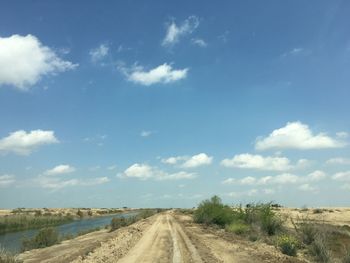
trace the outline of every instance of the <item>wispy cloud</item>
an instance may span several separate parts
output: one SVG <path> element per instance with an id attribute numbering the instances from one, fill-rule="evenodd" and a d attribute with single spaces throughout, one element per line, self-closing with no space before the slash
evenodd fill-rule
<path id="1" fill-rule="evenodd" d="M 198 38 L 192 38 L 191 40 L 192 44 L 200 47 L 206 47 L 208 46 L 207 42 L 202 39 Z"/>
<path id="2" fill-rule="evenodd" d="M 105 44 L 100 44 L 98 47 L 90 50 L 89 54 L 91 58 L 91 61 L 95 63 L 102 60 L 103 59 L 108 55 L 109 51 L 109 46 Z"/>
<path id="3" fill-rule="evenodd" d="M 27 90 L 38 82 L 44 76 L 53 75 L 76 68 L 79 65 L 62 59 L 51 49 L 40 42 L 38 38 L 32 35 L 23 36 L 19 35 L 13 35 L 9 37 L 0 37 L 0 85 L 10 85 L 21 90 Z"/>
<path id="4" fill-rule="evenodd" d="M 178 25 L 173 21 L 167 26 L 166 35 L 162 42 L 163 47 L 164 46 L 170 46 L 176 44 L 182 37 L 190 34 L 199 27 L 199 18 L 195 16 L 190 16 L 185 20 L 184 20 L 182 24 Z"/>
<path id="5" fill-rule="evenodd" d="M 130 68 L 125 67 L 122 63 L 118 63 L 118 70 L 126 76 L 127 80 L 140 85 L 149 86 L 155 84 L 167 84 L 175 82 L 186 78 L 189 68 L 179 69 L 173 69 L 172 65 L 165 63 L 154 68 L 149 70 L 145 70 L 142 66 L 134 66 Z"/>
<path id="6" fill-rule="evenodd" d="M 8 187 L 9 186 L 15 183 L 16 179 L 15 181 L 15 177 L 14 175 L 10 175 L 6 174 L 4 175 L 0 175 L 0 188 Z"/>
<path id="7" fill-rule="evenodd" d="M 146 130 L 143 130 L 142 132 L 141 130 L 140 136 L 143 137 L 149 137 L 156 132 L 152 131 Z"/>
<path id="8" fill-rule="evenodd" d="M 326 163 L 329 164 L 346 165 L 350 165 L 350 158 L 336 157 L 337 158 L 332 158 L 327 160 Z"/>
<path id="9" fill-rule="evenodd" d="M 13 153 L 21 155 L 28 155 L 32 153 L 36 149 L 41 146 L 45 145 L 54 144 L 59 142 L 55 136 L 53 131 L 35 130 L 28 132 L 23 130 L 19 130 L 11 133 L 6 137 L 0 139 L 0 153 Z"/>
<path id="10" fill-rule="evenodd" d="M 288 173 L 284 173 L 277 175 L 273 176 L 255 177 L 249 176 L 242 178 L 228 178 L 222 181 L 221 184 L 232 185 L 276 185 L 297 184 L 314 183 L 325 179 L 326 175 L 323 171 L 317 170 L 313 172 L 303 176 L 298 176 L 294 174 Z"/>

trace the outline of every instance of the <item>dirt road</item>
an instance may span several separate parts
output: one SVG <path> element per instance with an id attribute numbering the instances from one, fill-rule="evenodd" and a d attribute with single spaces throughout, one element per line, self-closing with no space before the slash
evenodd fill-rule
<path id="1" fill-rule="evenodd" d="M 243 263 L 247 262 L 251 263 L 264 262 L 276 263 L 287 262 L 308 262 L 301 259 L 286 256 L 280 253 L 274 246 L 270 246 L 261 242 L 251 242 L 244 239 L 232 239 L 232 235 L 225 236 L 225 232 L 221 230 L 217 230 L 210 228 L 204 228 L 201 226 L 193 223 L 191 217 L 181 214 L 177 214 L 173 211 L 168 211 L 154 216 L 113 232 L 113 237 L 106 241 L 102 241 L 99 246 L 93 249 L 89 254 L 87 250 L 73 261 L 75 263 L 98 263 L 106 262 L 131 263 L 136 262 L 151 263 L 175 263 L 186 262 L 211 263 L 216 262 Z M 88 245 L 84 242 L 78 244 L 72 240 L 70 248 L 65 250 L 59 247 L 60 245 L 49 248 L 43 249 L 26 257 L 21 257 L 26 262 L 72 262 L 71 257 L 66 254 L 76 254 L 82 248 Z M 34 257 L 36 261 L 32 261 Z"/>

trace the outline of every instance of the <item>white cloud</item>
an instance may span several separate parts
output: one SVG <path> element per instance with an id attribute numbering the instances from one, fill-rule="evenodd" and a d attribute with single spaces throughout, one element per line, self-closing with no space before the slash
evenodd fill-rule
<path id="1" fill-rule="evenodd" d="M 143 130 L 142 132 L 141 130 L 140 136 L 143 137 L 147 137 L 151 136 L 154 132 L 153 131 L 149 131 Z"/>
<path id="2" fill-rule="evenodd" d="M 166 164 L 173 165 L 177 164 L 182 161 L 188 160 L 189 157 L 187 156 L 179 156 L 175 157 L 171 157 L 167 158 L 161 160 L 161 162 Z"/>
<path id="3" fill-rule="evenodd" d="M 328 162 L 325 163 L 330 164 L 337 164 L 346 165 L 350 165 L 350 160 L 349 158 L 335 157 L 337 158 L 332 158 L 326 161 Z"/>
<path id="4" fill-rule="evenodd" d="M 118 177 L 125 178 L 135 178 L 141 180 L 146 180 L 150 179 L 159 180 L 171 180 L 188 179 L 192 179 L 198 176 L 194 173 L 190 173 L 183 171 L 182 171 L 175 173 L 168 173 L 157 168 L 146 164 L 141 164 L 135 163 L 124 171 L 123 173 L 118 175 Z"/>
<path id="5" fill-rule="evenodd" d="M 201 153 L 191 156 L 185 156 L 187 155 L 166 158 L 161 160 L 162 162 L 163 163 L 171 165 L 178 165 L 183 168 L 193 168 L 206 165 L 210 165 L 212 163 L 213 157 L 209 156 L 205 153 Z"/>
<path id="6" fill-rule="evenodd" d="M 75 168 L 69 165 L 59 165 L 55 167 L 46 171 L 45 174 L 48 175 L 53 175 L 66 174 L 71 173 L 75 171 Z"/>
<path id="7" fill-rule="evenodd" d="M 19 35 L 13 35 L 9 37 L 0 37 L 0 85 L 11 85 L 21 90 L 27 90 L 38 82 L 44 75 L 55 74 L 76 68 L 78 65 L 71 62 L 62 60 L 54 51 L 40 42 L 39 39 L 32 35 L 23 36 Z"/>
<path id="8" fill-rule="evenodd" d="M 207 47 L 208 44 L 202 39 L 198 38 L 194 38 L 191 40 L 192 44 L 196 45 L 200 47 Z"/>
<path id="9" fill-rule="evenodd" d="M 200 154 L 195 155 L 189 158 L 188 160 L 183 163 L 182 167 L 187 168 L 193 168 L 205 165 L 208 165 L 212 163 L 213 157 L 209 156 L 208 155 L 204 153 L 200 153 Z"/>
<path id="10" fill-rule="evenodd" d="M 173 45 L 178 42 L 181 37 L 191 34 L 199 25 L 199 21 L 198 17 L 194 16 L 190 16 L 179 26 L 174 23 L 176 22 L 172 22 L 169 26 L 168 24 L 166 35 L 162 42 L 163 47 L 164 46 L 169 46 Z"/>
<path id="11" fill-rule="evenodd" d="M 347 171 L 343 172 L 339 172 L 333 175 L 332 177 L 334 180 L 341 181 L 350 181 L 350 171 Z"/>
<path id="12" fill-rule="evenodd" d="M 292 167 L 288 158 L 284 157 L 269 157 L 271 156 L 264 157 L 260 155 L 254 155 L 245 153 L 245 154 L 236 155 L 231 159 L 225 159 L 221 161 L 221 165 L 228 167 L 234 167 L 248 169 L 268 170 L 273 171 L 282 171 L 291 169 Z"/>
<path id="13" fill-rule="evenodd" d="M 35 181 L 39 184 L 40 187 L 55 190 L 61 189 L 66 187 L 75 186 L 91 186 L 103 184 L 108 182 L 111 180 L 107 177 L 100 177 L 84 179 L 80 179 L 74 178 L 66 180 L 59 177 L 55 177 L 42 175 L 35 179 Z"/>
<path id="14" fill-rule="evenodd" d="M 298 189 L 302 191 L 311 192 L 317 193 L 318 192 L 318 188 L 310 185 L 311 184 L 303 184 L 299 186 Z"/>
<path id="15" fill-rule="evenodd" d="M 337 140 L 328 136 L 324 133 L 320 133 L 316 135 L 314 135 L 307 125 L 300 122 L 288 122 L 285 127 L 280 128 L 273 131 L 268 137 L 262 138 L 258 138 L 254 147 L 258 150 L 279 149 L 297 149 L 304 150 L 311 149 L 332 148 L 336 148 L 345 146 L 345 143 Z"/>
<path id="16" fill-rule="evenodd" d="M 7 187 L 11 185 L 15 182 L 15 177 L 14 175 L 10 175 L 4 174 L 6 175 L 0 175 L 0 188 L 3 187 Z"/>
<path id="17" fill-rule="evenodd" d="M 257 180 L 253 177 L 249 176 L 248 177 L 244 177 L 244 178 L 240 180 L 240 183 L 243 185 L 251 185 L 255 183 L 256 181 Z"/>
<path id="18" fill-rule="evenodd" d="M 55 136 L 53 131 L 34 130 L 29 132 L 23 130 L 19 130 L 11 133 L 7 137 L 0 139 L 0 152 L 7 153 L 11 152 L 16 154 L 23 155 L 28 155 L 39 146 L 57 143 L 59 142 Z"/>
<path id="19" fill-rule="evenodd" d="M 325 172 L 318 170 L 317 170 L 313 172 L 308 175 L 306 179 L 309 181 L 318 181 L 323 179 L 327 177 L 326 176 Z"/>
<path id="20" fill-rule="evenodd" d="M 238 181 L 234 178 L 227 178 L 229 179 L 226 179 L 220 183 L 224 184 L 236 184 L 237 182 Z"/>
<path id="21" fill-rule="evenodd" d="M 90 53 L 91 60 L 95 63 L 101 60 L 107 56 L 109 52 L 109 47 L 105 44 L 101 44 L 100 46 L 94 49 L 90 50 L 89 55 Z"/>
<path id="22" fill-rule="evenodd" d="M 305 176 L 298 176 L 293 174 L 287 173 L 280 174 L 275 176 L 267 176 L 258 178 L 249 176 L 240 179 L 232 178 L 225 179 L 225 180 L 220 183 L 224 184 L 245 185 L 273 185 L 273 184 L 277 185 L 292 184 L 301 183 L 314 182 L 322 180 L 327 177 L 326 176 L 326 175 L 323 171 L 317 170 Z"/>
<path id="23" fill-rule="evenodd" d="M 175 82 L 187 78 L 188 68 L 180 69 L 173 69 L 171 64 L 165 63 L 154 68 L 147 71 L 141 66 L 135 66 L 129 69 L 120 64 L 118 66 L 118 70 L 126 76 L 127 80 L 141 85 L 148 86 L 155 84 L 167 84 Z"/>

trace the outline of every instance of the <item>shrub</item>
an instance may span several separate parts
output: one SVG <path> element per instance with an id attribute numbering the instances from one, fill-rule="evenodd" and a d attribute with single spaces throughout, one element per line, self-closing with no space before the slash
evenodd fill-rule
<path id="1" fill-rule="evenodd" d="M 350 263 L 350 249 L 348 249 L 345 253 L 343 260 L 342 258 L 342 263 Z"/>
<path id="2" fill-rule="evenodd" d="M 261 227 L 264 232 L 265 232 L 269 235 L 273 235 L 282 228 L 282 220 L 278 217 L 276 215 L 273 211 L 270 205 L 271 204 L 261 204 L 259 208 L 259 214 Z"/>
<path id="3" fill-rule="evenodd" d="M 249 225 L 246 224 L 242 222 L 235 222 L 226 226 L 225 228 L 228 232 L 232 232 L 238 235 L 246 234 L 250 229 Z"/>
<path id="4" fill-rule="evenodd" d="M 23 251 L 37 248 L 42 248 L 46 247 L 51 246 L 58 243 L 59 241 L 59 236 L 57 230 L 51 227 L 49 228 L 45 228 L 41 229 L 35 237 L 31 239 L 24 239 L 22 242 L 22 249 Z"/>
<path id="5" fill-rule="evenodd" d="M 299 246 L 298 242 L 294 237 L 286 235 L 283 235 L 277 238 L 277 244 L 280 249 L 282 253 L 291 256 L 296 256 L 298 247 Z"/>
<path id="6" fill-rule="evenodd" d="M 122 217 L 114 217 L 116 218 L 112 218 L 111 222 L 110 226 L 111 224 L 111 231 L 113 231 L 120 228 L 128 225 L 128 220 L 126 218 Z"/>
<path id="7" fill-rule="evenodd" d="M 77 212 L 77 217 L 78 215 L 81 219 L 84 215 L 84 213 L 79 209 Z"/>
<path id="8" fill-rule="evenodd" d="M 156 210 L 148 209 L 144 209 L 146 210 L 142 210 L 137 216 L 142 219 L 144 219 L 153 215 L 156 214 L 157 211 Z"/>
<path id="9" fill-rule="evenodd" d="M 313 210 L 314 215 L 315 214 L 318 214 L 323 213 L 323 209 L 317 208 Z"/>
<path id="10" fill-rule="evenodd" d="M 0 248 L 0 263 L 19 263 L 23 261 L 18 260 L 17 256 L 13 254 L 8 251 L 7 252 L 4 248 Z"/>
<path id="11" fill-rule="evenodd" d="M 221 200 L 218 196 L 214 196 L 209 200 L 205 200 L 201 202 L 197 209 L 194 213 L 194 221 L 198 223 L 211 224 L 215 224 L 220 226 L 223 227 L 228 224 L 229 224 L 234 221 L 234 216 L 233 212 L 231 208 L 227 206 L 222 204 Z"/>
<path id="12" fill-rule="evenodd" d="M 317 234 L 313 243 L 311 244 L 310 249 L 311 254 L 316 257 L 317 260 L 321 262 L 326 262 L 324 263 L 330 262 L 331 256 L 330 252 L 327 247 L 325 236 L 321 234 Z"/>
<path id="13" fill-rule="evenodd" d="M 309 245 L 313 242 L 315 241 L 315 237 L 317 233 L 317 230 L 315 225 L 310 223 L 301 223 L 299 227 L 299 229 L 303 243 L 307 245 Z"/>

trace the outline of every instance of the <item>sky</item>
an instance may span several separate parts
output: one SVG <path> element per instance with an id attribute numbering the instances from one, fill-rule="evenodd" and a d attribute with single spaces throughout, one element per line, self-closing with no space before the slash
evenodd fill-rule
<path id="1" fill-rule="evenodd" d="M 345 0 L 279 1 L 131 1 L 5 1 L 0 2 L 0 208 L 35 207 L 193 207 L 203 200 L 217 194 L 228 204 L 272 201 L 287 206 L 349 206 L 350 194 L 350 73 L 350 2 Z"/>

